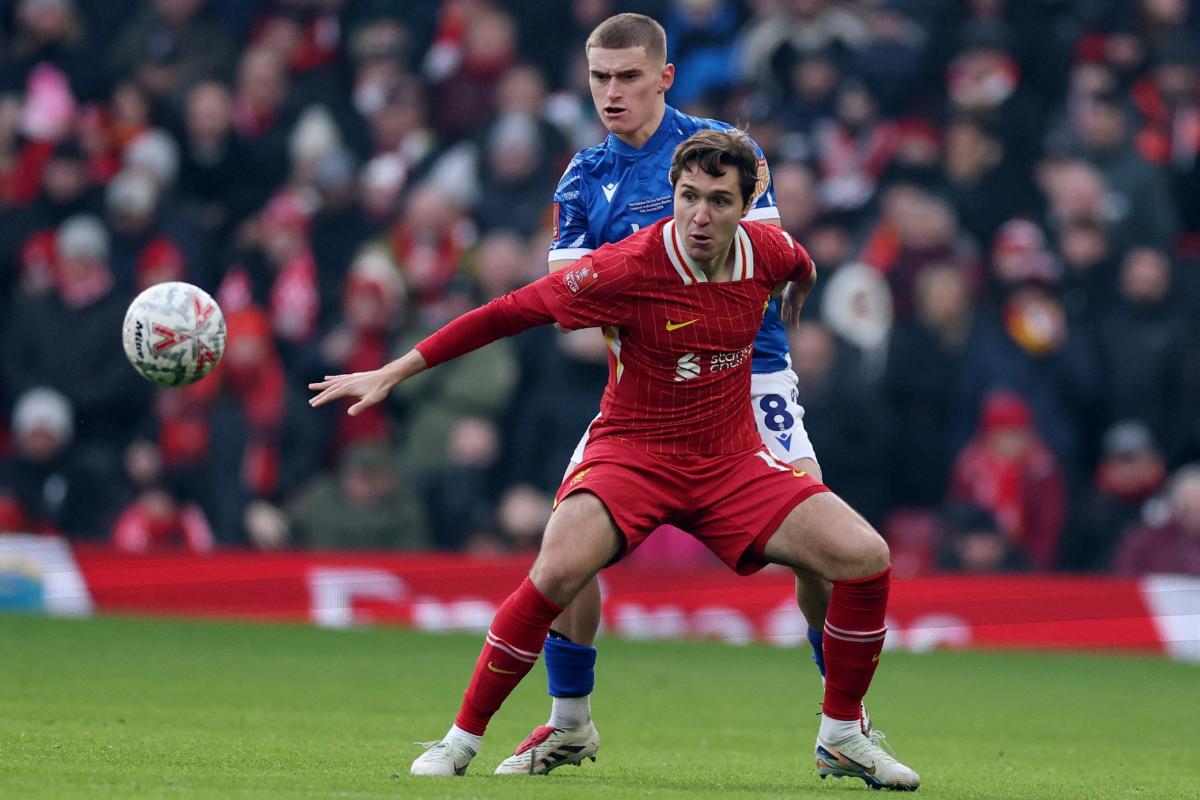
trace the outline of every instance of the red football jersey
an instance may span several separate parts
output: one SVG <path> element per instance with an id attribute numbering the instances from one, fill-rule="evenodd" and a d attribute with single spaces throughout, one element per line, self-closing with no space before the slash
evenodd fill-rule
<path id="1" fill-rule="evenodd" d="M 673 220 L 667 218 L 617 243 L 605 245 L 566 268 L 538 280 L 533 285 L 555 320 L 567 328 L 603 327 L 609 350 L 610 372 L 599 415 L 590 427 L 589 437 L 617 436 L 655 453 L 717 455 L 759 449 L 762 443 L 746 400 L 750 396 L 751 354 L 772 291 L 782 280 L 804 281 L 812 272 L 811 257 L 784 230 L 772 225 L 743 221 L 736 234 L 734 275 L 730 281 L 710 282 L 682 247 Z"/>

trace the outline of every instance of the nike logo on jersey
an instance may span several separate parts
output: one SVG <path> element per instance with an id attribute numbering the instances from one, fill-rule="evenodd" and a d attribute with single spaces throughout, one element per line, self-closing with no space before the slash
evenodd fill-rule
<path id="1" fill-rule="evenodd" d="M 618 186 L 618 183 L 611 183 L 601 187 L 607 201 L 611 203 L 613 197 Z"/>
<path id="2" fill-rule="evenodd" d="M 775 437 L 779 443 L 783 446 L 784 449 L 790 451 L 790 446 L 792 435 L 790 434 L 786 434 L 784 435 L 780 435 Z"/>
<path id="3" fill-rule="evenodd" d="M 674 323 L 670 321 L 666 321 L 666 329 L 668 332 L 672 332 L 681 328 L 686 327 L 699 321 L 699 317 L 682 323 Z"/>
<path id="4" fill-rule="evenodd" d="M 517 671 L 504 669 L 494 666 L 493 662 L 489 660 L 487 663 L 487 668 L 494 673 L 508 675 L 512 675 L 517 674 Z"/>

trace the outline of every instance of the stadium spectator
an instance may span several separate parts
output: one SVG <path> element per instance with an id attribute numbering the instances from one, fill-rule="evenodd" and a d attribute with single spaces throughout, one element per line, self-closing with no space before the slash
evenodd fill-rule
<path id="1" fill-rule="evenodd" d="M 1003 141 L 981 122 L 968 116 L 953 120 L 946 128 L 942 170 L 947 189 L 947 196 L 964 229 L 980 244 L 990 243 L 1004 222 L 1038 207 L 1037 194 L 1029 173 L 1014 162 Z"/>
<path id="2" fill-rule="evenodd" d="M 107 478 L 103 462 L 98 463 L 74 446 L 74 410 L 66 396 L 50 387 L 36 387 L 18 395 L 12 415 L 13 453 L 0 461 L 0 497 L 12 528 L 19 523 L 23 532 L 63 534 L 83 538 L 101 538 L 105 532 L 117 488 Z"/>
<path id="3" fill-rule="evenodd" d="M 939 567 L 946 570 L 976 574 L 1004 573 L 1024 571 L 1029 568 L 1029 559 L 1015 544 L 1011 537 L 999 526 L 991 513 L 981 506 L 969 503 L 951 503 L 942 511 L 942 535 L 939 544 Z"/>
<path id="4" fill-rule="evenodd" d="M 1096 325 L 1112 301 L 1112 291 L 1117 282 L 1118 261 L 1120 257 L 1110 226 L 1101 220 L 1086 218 L 1078 218 L 1063 221 L 1054 232 L 1055 250 L 1063 268 L 1060 292 L 1069 323 L 1091 338 Z"/>
<path id="5" fill-rule="evenodd" d="M 803 0 L 797 3 L 768 5 L 768 11 L 750 22 L 742 32 L 739 47 L 743 60 L 741 68 L 742 77 L 753 83 L 773 87 L 777 93 L 788 83 L 793 66 L 806 55 L 826 51 L 831 52 L 844 59 L 869 42 L 870 30 L 854 9 L 835 4 L 829 0 Z"/>
<path id="6" fill-rule="evenodd" d="M 807 429 L 814 449 L 820 454 L 823 478 L 869 519 L 879 519 L 885 507 L 888 475 L 881 467 L 891 432 L 889 410 L 880 400 L 877 386 L 865 380 L 860 358 L 849 347 L 841 345 L 832 330 L 816 321 L 805 321 L 789 334 L 794 369 L 798 377 L 796 400 L 804 408 L 806 419 L 821 421 Z"/>
<path id="7" fill-rule="evenodd" d="M 243 51 L 238 66 L 232 109 L 233 128 L 245 149 L 249 171 L 247 186 L 250 196 L 247 201 L 251 208 L 258 208 L 281 186 L 288 173 L 288 138 L 299 114 L 290 99 L 291 89 L 285 66 L 275 52 L 259 48 Z"/>
<path id="8" fill-rule="evenodd" d="M 964 358 L 952 424 L 952 441 L 956 449 L 964 445 L 975 425 L 984 397 L 993 389 L 1005 388 L 1017 392 L 1032 409 L 1035 427 L 1065 469 L 1076 471 L 1086 447 L 1086 433 L 1094 429 L 1100 380 L 1094 344 L 1073 327 L 1055 287 L 1062 267 L 1048 250 L 1043 232 L 1028 220 L 1013 220 L 1001 227 L 992 249 L 992 292 L 981 306 Z"/>
<path id="9" fill-rule="evenodd" d="M 673 0 L 669 4 L 662 22 L 665 29 L 672 62 L 676 65 L 677 77 L 670 94 L 672 104 L 688 113 L 695 113 L 687 107 L 729 90 L 736 79 L 736 56 L 735 39 L 738 33 L 739 11 L 737 4 L 728 0 Z"/>
<path id="10" fill-rule="evenodd" d="M 55 229 L 68 218 L 80 214 L 97 214 L 101 209 L 101 192 L 89 179 L 85 154 L 74 140 L 67 139 L 55 146 L 41 169 L 40 188 L 35 198 L 26 205 L 19 205 L 0 212 L 4 224 L 0 228 L 0 258 L 4 259 L 4 266 L 0 268 L 0 287 L 8 284 L 2 277 L 10 271 L 20 274 L 33 266 L 28 263 L 31 258 L 48 264 L 53 262 L 53 241 Z"/>
<path id="11" fill-rule="evenodd" d="M 22 88 L 38 64 L 51 64 L 68 78 L 73 96 L 81 100 L 91 100 L 102 91 L 104 76 L 102 71 L 95 68 L 97 57 L 95 43 L 102 40 L 90 35 L 84 20 L 72 0 L 20 0 L 12 4 L 14 25 L 7 51 L 0 61 L 0 92 Z"/>
<path id="12" fill-rule="evenodd" d="M 443 3 L 438 40 L 431 52 L 445 57 L 426 60 L 426 71 L 433 79 L 433 90 L 440 100 L 433 109 L 434 128 L 445 143 L 452 143 L 468 138 L 490 119 L 495 109 L 497 87 L 502 76 L 515 63 L 517 50 L 517 30 L 513 17 L 501 9 L 487 4 L 474 4 L 466 2 Z"/>
<path id="13" fill-rule="evenodd" d="M 975 280 L 979 271 L 975 247 L 960 232 L 954 210 L 946 200 L 917 185 L 909 183 L 899 183 L 888 188 L 883 194 L 881 222 L 864 248 L 863 260 L 883 273 L 891 289 L 896 319 L 906 322 L 913 314 L 913 290 L 916 277 L 924 266 L 935 263 L 949 263 Z"/>
<path id="14" fill-rule="evenodd" d="M 203 0 L 151 0 L 139 15 L 124 25 L 112 43 L 108 55 L 108 70 L 114 78 L 134 77 L 156 102 L 181 103 L 187 86 L 198 80 L 225 77 L 234 58 L 234 44 L 223 25 L 203 13 Z"/>
<path id="15" fill-rule="evenodd" d="M 112 544 L 118 550 L 132 553 L 147 554 L 175 550 L 199 553 L 211 551 L 215 545 L 215 540 L 203 510 L 196 503 L 181 503 L 169 487 L 155 486 L 143 490 L 131 504 L 121 511 L 113 525 Z"/>
<path id="16" fill-rule="evenodd" d="M 1171 476 L 1167 490 L 1167 507 L 1164 519 L 1157 523 L 1138 526 L 1130 530 L 1121 542 L 1113 561 L 1113 568 L 1118 574 L 1135 575 L 1150 573 L 1182 574 L 1200 576 L 1200 465 L 1190 464 L 1177 469 Z"/>
<path id="17" fill-rule="evenodd" d="M 127 168 L 113 177 L 106 187 L 106 219 L 112 234 L 112 250 L 110 261 L 118 292 L 127 297 L 135 287 L 145 287 L 154 282 L 146 279 L 145 275 L 162 272 L 183 280 L 189 271 L 187 261 L 181 248 L 164 230 L 168 225 L 178 228 L 184 224 L 179 219 L 167 221 L 169 211 L 160 208 L 161 191 L 155 181 L 143 171 Z"/>
<path id="18" fill-rule="evenodd" d="M 1129 129 L 1126 101 L 1115 93 L 1098 93 L 1081 102 L 1073 118 L 1080 154 L 1100 171 L 1111 191 L 1109 201 L 1117 218 L 1114 222 L 1120 241 L 1127 242 L 1137 238 L 1164 246 L 1173 243 L 1177 228 L 1176 210 L 1170 196 L 1168 183 L 1161 169 L 1149 163 L 1134 149 Z"/>
<path id="19" fill-rule="evenodd" d="M 607 373 L 608 347 L 601 333 L 595 330 L 559 334 L 549 330 L 536 330 L 515 339 L 522 377 L 509 410 L 504 439 L 504 445 L 514 482 L 530 484 L 543 491 L 553 491 L 561 482 L 564 468 L 579 441 L 580 431 L 585 430 L 595 415 L 595 401 L 602 391 Z"/>
<path id="20" fill-rule="evenodd" d="M 323 327 L 328 327 L 331 310 L 338 308 L 355 254 L 378 232 L 361 207 L 356 164 L 352 155 L 340 146 L 321 155 L 316 161 L 313 182 L 317 195 L 317 207 L 311 218 L 309 239 L 316 270 Z"/>
<path id="21" fill-rule="evenodd" d="M 319 549 L 390 549 L 413 550 L 429 549 L 433 543 L 424 509 L 398 468 L 395 452 L 385 444 L 358 443 L 348 448 L 339 461 L 336 474 L 319 476 L 305 487 L 285 506 L 290 534 L 287 542 L 295 546 Z"/>
<path id="22" fill-rule="evenodd" d="M 16 394 L 38 386 L 52 387 L 67 396 L 77 417 L 76 438 L 81 445 L 100 447 L 114 458 L 136 421 L 145 413 L 150 388 L 128 368 L 116 331 L 120 331 L 127 303 L 125 296 L 117 293 L 109 263 L 109 237 L 100 221 L 90 216 L 74 216 L 59 225 L 54 244 L 53 291 L 18 304 L 8 317 L 3 339 L 3 368 L 7 390 Z"/>
<path id="23" fill-rule="evenodd" d="M 945 84 L 948 116 L 967 116 L 995 129 L 1018 164 L 1027 163 L 1036 152 L 1036 145 L 1045 126 L 1044 111 L 1041 101 L 1030 88 L 1013 53 L 1014 35 L 1007 23 L 999 20 L 977 20 L 961 27 L 958 34 L 958 50 L 946 67 Z"/>
<path id="24" fill-rule="evenodd" d="M 820 192 L 823 203 L 828 207 L 850 211 L 861 211 L 874 201 L 876 191 L 896 152 L 899 142 L 899 129 L 895 123 L 881 116 L 877 102 L 869 87 L 859 79 L 843 79 L 836 93 L 834 118 L 814 128 L 814 153 L 820 165 L 821 184 Z"/>
<path id="25" fill-rule="evenodd" d="M 353 259 L 339 306 L 341 310 L 340 319 L 325 332 L 315 350 L 319 364 L 310 372 L 316 375 L 337 374 L 366 370 L 390 357 L 393 338 L 402 327 L 407 313 L 405 288 L 397 267 L 382 246 L 368 246 Z M 374 408 L 354 417 L 339 413 L 335 422 L 330 451 L 338 455 L 348 446 L 361 441 L 377 442 L 390 440 L 395 430 L 395 421 L 385 408 Z"/>
<path id="26" fill-rule="evenodd" d="M 1067 509 L 1066 485 L 1056 458 L 1034 431 L 1031 408 L 1020 396 L 1011 392 L 994 391 L 984 400 L 977 434 L 957 456 L 952 469 L 948 498 L 955 501 L 975 503 L 992 513 L 1003 532 L 1034 566 L 1040 569 L 1052 569 L 1056 563 L 1060 539 Z"/>
<path id="27" fill-rule="evenodd" d="M 217 260 L 227 238 L 237 223 L 253 209 L 247 197 L 251 192 L 247 175 L 252 169 L 246 149 L 232 128 L 232 96 L 227 86 L 216 81 L 203 81 L 190 88 L 186 97 L 183 130 L 178 134 L 181 145 L 178 190 L 183 211 L 202 237 L 200 262 L 206 265 Z M 207 274 L 203 285 L 213 285 L 216 275 Z"/>
<path id="28" fill-rule="evenodd" d="M 319 461 L 318 422 L 296 405 L 297 397 L 290 389 L 272 336 L 269 317 L 257 307 L 225 304 L 228 342 L 222 365 L 207 378 L 184 388 L 161 391 L 155 403 L 163 460 L 169 474 L 188 475 L 202 489 L 201 504 L 210 519 L 218 542 L 245 543 L 253 513 L 263 503 L 276 503 L 313 474 Z"/>
<path id="29" fill-rule="evenodd" d="M 278 352 L 288 370 L 294 372 L 305 362 L 308 345 L 317 334 L 321 311 L 317 270 L 310 243 L 311 205 L 299 191 L 284 190 L 271 199 L 252 225 L 245 227 L 242 239 L 243 246 L 235 255 L 236 261 L 227 273 L 217 299 L 224 305 L 221 294 L 246 298 L 232 301 L 234 307 L 245 305 L 247 300 L 264 309 L 268 316 Z"/>
<path id="30" fill-rule="evenodd" d="M 458 360 L 443 371 L 423 376 L 408 386 L 400 386 L 393 397 L 405 407 L 404 433 L 401 461 L 407 474 L 419 482 L 457 463 L 469 471 L 491 467 L 498 453 L 498 425 L 509 405 L 520 377 L 515 351 L 511 342 L 506 341 L 484 353 L 475 353 Z M 400 350 L 409 343 L 419 340 L 424 329 L 420 326 L 409 329 L 400 342 Z M 461 430 L 461 424 L 472 421 L 466 434 Z M 461 446 L 457 451 L 453 446 L 457 438 Z"/>
<path id="31" fill-rule="evenodd" d="M 891 335 L 883 388 L 896 420 L 888 461 L 892 467 L 889 481 L 892 485 L 891 502 L 896 505 L 934 508 L 941 504 L 954 455 L 945 423 L 952 413 L 954 390 L 972 325 L 974 312 L 968 280 L 962 271 L 949 264 L 930 264 L 918 274 L 915 284 L 915 313 L 911 320 L 898 324 Z"/>
<path id="32" fill-rule="evenodd" d="M 1195 388 L 1188 379 L 1186 366 L 1192 342 L 1191 327 L 1174 292 L 1174 270 L 1166 252 L 1158 248 L 1145 246 L 1131 249 L 1122 260 L 1114 297 L 1099 320 L 1097 330 L 1105 382 L 1102 394 L 1105 420 L 1137 419 L 1148 425 L 1157 441 L 1167 444 L 1167 452 L 1173 461 L 1180 455 L 1186 433 L 1188 408 L 1196 403 Z"/>
<path id="33" fill-rule="evenodd" d="M 399 265 L 411 295 L 423 312 L 437 313 L 437 306 L 444 300 L 447 288 L 457 273 L 463 253 L 474 242 L 475 232 L 464 211 L 444 190 L 425 182 L 411 191 L 402 215 L 388 235 L 393 257 Z"/>
<path id="34" fill-rule="evenodd" d="M 1072 498 L 1069 523 L 1064 534 L 1059 567 L 1068 570 L 1102 572 L 1111 564 L 1114 551 L 1127 529 L 1141 520 L 1150 500 L 1160 492 L 1167 476 L 1164 457 L 1149 428 L 1140 421 L 1126 420 L 1113 425 L 1103 435 L 1100 461 L 1088 486 Z"/>
<path id="35" fill-rule="evenodd" d="M 481 155 L 479 199 L 475 207 L 475 217 L 484 232 L 499 227 L 509 227 L 525 235 L 533 234 L 547 216 L 545 198 L 555 182 L 554 168 L 559 166 L 546 156 L 549 151 L 537 120 L 523 113 L 513 112 L 500 117 L 486 132 Z"/>
<path id="36" fill-rule="evenodd" d="M 1171 184 L 1172 197 L 1179 219 L 1182 235 L 1177 244 L 1181 254 L 1200 259 L 1200 137 L 1195 134 L 1200 107 L 1200 50 L 1194 36 L 1178 30 L 1164 40 L 1154 52 L 1154 64 L 1149 73 L 1138 80 L 1132 88 L 1131 98 L 1141 117 L 1141 129 L 1134 135 L 1138 151 L 1149 162 L 1165 167 Z"/>
<path id="37" fill-rule="evenodd" d="M 776 191 L 781 222 L 784 228 L 799 241 L 808 241 L 808 235 L 822 209 L 818 191 L 817 179 L 811 167 L 803 163 L 786 162 L 775 165 L 772 176 Z"/>

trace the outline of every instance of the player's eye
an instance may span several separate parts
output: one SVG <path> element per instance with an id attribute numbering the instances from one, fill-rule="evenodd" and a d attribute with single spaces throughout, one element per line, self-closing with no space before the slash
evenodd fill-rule
<path id="1" fill-rule="evenodd" d="M 688 202 L 694 202 L 696 198 L 695 192 L 684 191 L 682 195 L 683 199 Z"/>

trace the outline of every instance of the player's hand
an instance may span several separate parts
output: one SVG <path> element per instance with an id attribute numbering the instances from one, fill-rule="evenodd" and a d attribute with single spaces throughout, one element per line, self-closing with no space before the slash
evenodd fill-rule
<path id="1" fill-rule="evenodd" d="M 404 356 L 376 370 L 365 372 L 328 376 L 323 381 L 308 384 L 308 389 L 320 392 L 309 400 L 310 406 L 316 408 L 342 398 L 360 398 L 348 411 L 349 415 L 356 416 L 364 410 L 382 401 L 396 385 L 427 368 L 424 358 L 415 348 Z"/>
<path id="2" fill-rule="evenodd" d="M 798 283 L 789 281 L 785 284 L 780 303 L 780 314 L 785 326 L 794 327 L 798 326 L 802 307 L 812 286 L 812 282 Z"/>
<path id="3" fill-rule="evenodd" d="M 361 411 L 382 401 L 396 384 L 385 374 L 383 369 L 366 372 L 326 376 L 324 381 L 309 384 L 308 389 L 320 392 L 309 400 L 310 407 L 319 407 L 339 399 L 350 397 L 359 398 L 358 402 L 351 406 L 348 411 L 350 416 L 357 416 Z"/>

